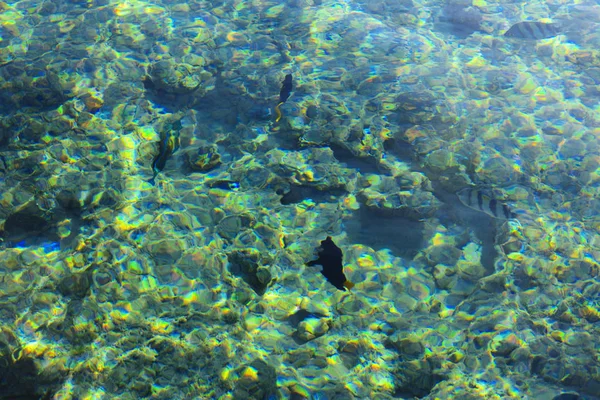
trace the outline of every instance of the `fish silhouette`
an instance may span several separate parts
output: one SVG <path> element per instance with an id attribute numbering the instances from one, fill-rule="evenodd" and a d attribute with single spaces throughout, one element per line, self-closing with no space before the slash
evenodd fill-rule
<path id="1" fill-rule="evenodd" d="M 556 23 L 550 23 L 531 21 L 523 21 L 513 24 L 504 34 L 503 36 L 520 39 L 530 39 L 537 40 L 549 38 L 556 36 L 560 34 L 560 25 Z"/>
<path id="2" fill-rule="evenodd" d="M 181 125 L 180 121 L 176 121 L 174 124 L 168 124 L 160 134 L 159 149 L 158 153 L 154 159 L 152 164 L 153 176 L 148 182 L 154 185 L 156 176 L 164 169 L 167 161 L 179 147 L 179 132 L 181 129 Z"/>
<path id="3" fill-rule="evenodd" d="M 309 262 L 305 265 L 309 266 L 320 265 L 322 266 L 322 273 L 328 281 L 338 289 L 341 290 L 351 289 L 355 285 L 347 279 L 343 271 L 343 266 L 342 262 L 343 256 L 342 250 L 336 246 L 331 237 L 328 236 L 325 240 L 321 241 L 317 259 Z"/>
<path id="4" fill-rule="evenodd" d="M 290 96 L 293 88 L 292 79 L 292 74 L 287 74 L 282 82 L 282 86 L 280 91 L 279 102 L 275 108 L 276 116 L 277 114 L 276 121 L 277 123 L 281 119 L 282 115 L 280 110 L 280 106 L 284 104 Z"/>
<path id="5" fill-rule="evenodd" d="M 492 217 L 498 219 L 507 220 L 515 218 L 514 214 L 510 209 L 508 205 L 498 200 L 491 195 L 483 191 L 472 187 L 468 187 L 457 192 L 457 195 L 462 204 L 472 209 L 483 212 Z"/>

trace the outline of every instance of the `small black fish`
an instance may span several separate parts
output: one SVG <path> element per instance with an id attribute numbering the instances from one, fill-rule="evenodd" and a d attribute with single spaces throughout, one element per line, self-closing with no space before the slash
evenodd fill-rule
<path id="1" fill-rule="evenodd" d="M 280 91 L 279 102 L 275 108 L 277 116 L 276 121 L 277 122 L 281 119 L 281 115 L 280 106 L 285 103 L 290 96 L 293 89 L 292 78 L 292 74 L 287 74 L 282 82 L 282 86 Z"/>
<path id="2" fill-rule="evenodd" d="M 293 89 L 292 82 L 292 76 L 291 74 L 287 74 L 284 79 L 282 83 L 282 86 L 280 92 L 279 102 L 282 103 L 286 102 L 289 97 L 290 97 L 292 89 Z"/>
<path id="3" fill-rule="evenodd" d="M 230 190 L 234 191 L 239 190 L 240 186 L 239 182 L 228 180 L 215 180 L 207 183 L 209 188 L 213 188 L 225 190 Z"/>
<path id="4" fill-rule="evenodd" d="M 468 187 L 459 191 L 457 195 L 460 201 L 466 206 L 472 209 L 483 212 L 494 218 L 499 219 L 507 220 L 515 218 L 515 216 L 507 205 L 499 201 L 492 196 L 482 191 L 472 187 Z"/>
<path id="5" fill-rule="evenodd" d="M 328 281 L 338 289 L 343 290 L 350 289 L 355 286 L 352 282 L 348 281 L 343 271 L 343 266 L 342 261 L 343 255 L 341 249 L 336 246 L 331 237 L 328 236 L 325 240 L 322 241 L 318 253 L 319 258 L 306 264 L 308 266 L 321 265 L 322 269 L 321 273 L 325 276 Z"/>
<path id="6" fill-rule="evenodd" d="M 537 40 L 549 38 L 556 36 L 560 34 L 560 26 L 556 23 L 550 23 L 531 21 L 522 21 L 511 26 L 504 34 L 503 36 L 521 39 L 530 39 Z"/>
<path id="7" fill-rule="evenodd" d="M 171 156 L 179 147 L 179 131 L 181 128 L 181 124 L 178 120 L 175 124 L 169 124 L 169 126 L 160 133 L 159 151 L 152 164 L 153 176 L 148 182 L 154 185 L 157 174 L 163 170 L 167 161 Z"/>

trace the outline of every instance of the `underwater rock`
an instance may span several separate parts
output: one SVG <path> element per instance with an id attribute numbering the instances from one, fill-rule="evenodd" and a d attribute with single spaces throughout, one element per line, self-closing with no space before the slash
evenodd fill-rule
<path id="1" fill-rule="evenodd" d="M 586 143 L 580 139 L 574 138 L 570 138 L 561 144 L 559 152 L 560 156 L 565 159 L 570 159 L 568 158 L 576 159 L 581 157 L 591 151 L 589 150 L 591 149 L 586 149 Z M 593 152 L 596 149 L 592 149 Z"/>
<path id="2" fill-rule="evenodd" d="M 600 65 L 600 52 L 596 51 L 590 51 L 574 50 L 572 53 L 565 56 L 566 60 L 575 64 L 583 68 L 589 68 L 595 66 Z"/>
<path id="3" fill-rule="evenodd" d="M 492 350 L 492 355 L 495 357 L 509 357 L 514 350 L 520 348 L 518 344 L 511 342 L 507 340 L 501 340 L 496 342 L 491 346 Z"/>
<path id="4" fill-rule="evenodd" d="M 425 160 L 426 167 L 430 169 L 434 172 L 443 172 L 449 169 L 458 167 L 457 163 L 452 152 L 443 148 L 429 153 Z"/>
<path id="5" fill-rule="evenodd" d="M 56 242 L 58 238 L 55 228 L 50 218 L 44 216 L 44 212 L 38 208 L 36 204 L 31 204 L 22 209 L 11 214 L 6 219 L 1 234 L 4 240 L 10 245 L 15 245 L 24 243 L 29 245 L 46 241 Z"/>
<path id="6" fill-rule="evenodd" d="M 248 214 L 243 214 L 239 215 L 233 215 L 227 216 L 220 220 L 216 228 L 218 235 L 227 240 L 232 241 L 237 235 L 246 230 L 253 227 L 255 223 L 255 219 L 252 215 Z"/>
<path id="7" fill-rule="evenodd" d="M 409 360 L 418 359 L 424 354 L 425 346 L 415 337 L 406 336 L 396 333 L 386 339 L 386 346 L 394 348 L 402 357 L 402 359 Z"/>
<path id="8" fill-rule="evenodd" d="M 348 341 L 344 340 L 340 340 L 338 343 L 338 351 L 343 363 L 346 368 L 351 369 L 355 367 L 361 362 L 361 357 L 365 351 L 364 347 L 357 339 L 353 339 Z"/>
<path id="9" fill-rule="evenodd" d="M 396 388 L 395 395 L 399 397 L 415 397 L 422 398 L 428 396 L 433 388 L 440 382 L 447 378 L 443 373 L 442 364 L 442 360 L 439 356 L 431 355 L 425 360 L 414 360 L 401 362 L 393 373 L 395 380 L 395 386 Z"/>
<path id="10" fill-rule="evenodd" d="M 309 318 L 314 318 L 318 319 L 325 318 L 328 316 L 317 312 L 311 312 L 305 309 L 301 309 L 290 315 L 287 312 L 288 317 L 286 318 L 288 323 L 293 327 L 297 329 L 300 323 L 305 320 Z"/>
<path id="11" fill-rule="evenodd" d="M 393 15 L 399 13 L 406 12 L 416 6 L 413 0 L 359 0 L 355 2 L 363 10 L 369 14 L 376 14 L 388 16 Z"/>
<path id="12" fill-rule="evenodd" d="M 176 239 L 161 239 L 148 244 L 147 249 L 152 256 L 153 260 L 159 265 L 164 266 L 172 266 L 177 262 L 186 249 L 186 243 L 184 240 Z M 166 270 L 165 275 L 166 275 L 165 280 L 170 274 L 170 272 Z"/>
<path id="13" fill-rule="evenodd" d="M 103 93 L 103 110 L 111 110 L 119 106 L 131 107 L 141 103 L 143 104 L 143 100 L 139 99 L 143 96 L 143 91 L 139 84 L 137 85 L 129 81 L 117 81 L 119 82 L 110 83 Z M 140 114 L 147 110 L 143 110 Z"/>
<path id="14" fill-rule="evenodd" d="M 330 318 L 316 318 L 312 317 L 305 319 L 299 323 L 296 331 L 294 334 L 294 338 L 298 340 L 301 343 L 305 343 L 314 339 L 322 336 L 326 334 L 330 329 L 332 324 Z"/>
<path id="15" fill-rule="evenodd" d="M 15 135 L 16 134 L 14 130 L 4 122 L 7 120 L 3 118 L 0 122 L 0 148 L 7 145 L 10 141 Z"/>
<path id="16" fill-rule="evenodd" d="M 284 151 L 276 149 L 267 152 L 266 157 L 269 161 L 267 165 L 272 170 L 278 175 L 286 179 L 291 183 L 300 186 L 307 186 L 314 187 L 320 190 L 325 191 L 333 190 L 335 192 L 346 185 L 350 178 L 351 174 L 350 170 L 339 165 L 333 154 L 332 150 L 328 148 L 313 148 L 300 151 Z"/>
<path id="17" fill-rule="evenodd" d="M 104 291 L 104 288 L 111 284 L 113 282 L 115 282 L 114 272 L 110 270 L 109 264 L 103 264 L 97 268 L 95 268 L 92 274 L 92 285 L 94 286 L 94 290 L 99 291 Z M 96 294 L 96 298 L 98 298 L 98 294 Z M 105 301 L 104 299 L 99 301 Z"/>
<path id="18" fill-rule="evenodd" d="M 91 279 L 91 273 L 86 271 L 87 272 L 76 273 L 69 276 L 64 277 L 59 283 L 57 287 L 58 291 L 64 296 L 69 297 L 76 299 L 80 299 L 86 297 L 92 284 Z"/>
<path id="19" fill-rule="evenodd" d="M 91 113 L 95 113 L 103 106 L 104 102 L 103 98 L 99 95 L 94 93 L 88 93 L 84 95 L 83 94 L 82 99 L 85 105 L 87 111 Z"/>
<path id="20" fill-rule="evenodd" d="M 308 366 L 319 367 L 323 367 L 327 366 L 327 357 L 321 354 L 317 354 L 314 348 L 302 346 L 295 350 L 290 350 L 284 355 L 285 361 L 294 367 L 300 369 Z"/>
<path id="21" fill-rule="evenodd" d="M 357 199 L 368 208 L 384 215 L 395 216 L 418 220 L 433 215 L 442 204 L 430 191 L 425 190 L 420 187 L 421 183 L 418 179 L 413 179 L 408 175 L 405 180 L 402 176 L 397 177 L 379 176 L 370 176 L 360 181 L 359 185 L 365 187 L 358 192 Z"/>
<path id="22" fill-rule="evenodd" d="M 590 280 L 598 274 L 598 265 L 594 262 L 583 260 L 570 260 L 567 265 L 557 271 L 556 276 L 559 282 L 574 284 L 577 282 L 582 282 Z"/>
<path id="23" fill-rule="evenodd" d="M 391 216 L 385 212 L 380 212 L 375 209 L 364 207 L 360 207 L 356 213 L 356 218 L 344 222 L 345 228 L 351 243 L 361 243 L 370 247 L 376 250 L 380 250 L 386 248 L 392 251 L 395 255 L 400 256 L 413 257 L 423 248 L 424 242 L 424 224 L 417 220 L 406 218 Z"/>
<path id="24" fill-rule="evenodd" d="M 419 136 L 414 136 L 415 130 L 414 128 L 406 131 L 405 134 L 400 137 L 403 139 L 406 137 L 413 147 L 415 154 L 419 156 L 424 158 L 435 151 L 440 150 L 448 145 L 445 142 L 435 137 L 435 133 L 433 131 L 425 130 L 423 134 L 419 134 Z M 398 147 L 397 145 L 394 147 Z"/>
<path id="25" fill-rule="evenodd" d="M 250 249 L 233 251 L 227 254 L 228 262 L 229 260 L 228 270 L 234 275 L 241 277 L 257 294 L 262 296 L 266 291 L 273 278 L 268 268 L 260 265 L 260 254 L 258 251 Z"/>
<path id="26" fill-rule="evenodd" d="M 451 2 L 443 6 L 439 19 L 442 25 L 447 25 L 449 32 L 459 37 L 466 37 L 477 31 L 481 30 L 481 24 L 483 20 L 482 12 L 476 7 L 470 5 L 470 3 L 462 4 Z"/>
<path id="27" fill-rule="evenodd" d="M 80 214 L 82 210 L 82 206 L 79 198 L 73 191 L 66 189 L 58 193 L 55 198 L 57 203 L 67 212 L 75 214 Z"/>
<path id="28" fill-rule="evenodd" d="M 0 377 L 0 396 L 2 399 L 45 400 L 50 400 L 57 388 L 61 386 L 66 374 L 62 375 L 57 371 L 61 368 L 57 368 L 58 362 L 54 368 L 49 366 L 45 369 L 40 369 L 39 365 L 43 365 L 42 360 L 37 360 L 28 352 L 24 351 L 25 345 L 21 343 L 16 334 L 6 326 L 0 328 Z"/>
<path id="29" fill-rule="evenodd" d="M 41 175 L 43 172 L 42 162 L 47 158 L 46 152 L 34 150 L 36 151 L 29 151 L 25 152 L 25 155 L 20 155 L 22 152 L 8 152 L 3 155 L 2 159 L 5 169 L 10 172 L 9 178 L 15 181 L 23 181 L 25 186 L 25 182 L 30 182 L 32 178 Z"/>
<path id="30" fill-rule="evenodd" d="M 260 399 L 273 399 L 275 400 L 280 398 L 277 386 L 277 377 L 275 368 L 261 359 L 255 359 L 250 363 L 237 369 L 236 371 L 239 377 L 235 384 L 233 391 L 233 400 Z"/>
<path id="31" fill-rule="evenodd" d="M 22 77 L 21 83 L 18 87 L 19 91 L 12 98 L 17 108 L 30 107 L 40 109 L 55 107 L 67 101 L 72 95 L 65 90 L 66 83 L 60 78 L 58 74 L 46 68 L 45 76 L 40 79 L 33 80 L 30 78 Z"/>
<path id="32" fill-rule="evenodd" d="M 90 191 L 87 195 L 83 202 L 85 209 L 91 212 L 95 212 L 107 208 L 114 208 L 119 202 L 119 196 L 117 192 L 113 189 L 105 189 L 99 188 Z"/>
<path id="33" fill-rule="evenodd" d="M 477 180 L 483 182 L 493 182 L 499 186 L 506 185 L 517 182 L 521 174 L 514 167 L 514 161 L 505 157 L 500 157 L 496 156 L 483 160 L 482 161 L 481 166 L 477 171 Z"/>
<path id="34" fill-rule="evenodd" d="M 383 111 L 387 113 L 389 122 L 401 125 L 408 124 L 424 124 L 432 120 L 437 113 L 436 108 L 438 101 L 437 96 L 432 92 L 424 91 L 422 92 L 406 92 L 393 96 L 379 96 L 367 101 L 365 108 L 370 111 Z"/>
<path id="35" fill-rule="evenodd" d="M 98 329 L 95 322 L 98 316 L 95 302 L 91 301 L 85 301 L 81 299 L 72 298 L 68 304 L 64 318 L 51 319 L 44 328 L 52 336 L 59 336 L 65 339 L 75 346 L 87 345 L 94 341 L 98 335 Z"/>
<path id="36" fill-rule="evenodd" d="M 578 393 L 574 392 L 564 392 L 566 393 L 562 393 L 553 397 L 552 400 L 579 400 L 582 398 L 581 397 Z"/>
<path id="37" fill-rule="evenodd" d="M 594 343 L 588 333 L 583 343 L 574 344 L 568 343 L 562 343 L 571 335 L 567 335 L 561 330 L 557 330 L 547 336 L 532 340 L 528 344 L 531 351 L 530 362 L 530 372 L 549 382 L 558 383 L 583 393 L 595 396 L 600 386 L 600 378 L 589 374 L 589 365 L 598 365 L 594 357 L 595 352 Z"/>
<path id="38" fill-rule="evenodd" d="M 437 264 L 433 269 L 433 276 L 435 280 L 436 285 L 439 289 L 446 290 L 451 290 L 456 283 L 456 268 L 442 264 Z"/>
<path id="39" fill-rule="evenodd" d="M 203 146 L 194 150 L 192 149 L 185 152 L 185 161 L 187 166 L 191 171 L 198 172 L 208 172 L 216 168 L 221 165 L 221 157 L 217 150 L 217 146 Z"/>
<path id="40" fill-rule="evenodd" d="M 149 68 L 149 74 L 144 81 L 146 88 L 151 90 L 158 94 L 162 92 L 168 94 L 183 95 L 190 94 L 196 90 L 200 90 L 211 77 L 210 73 L 202 70 L 198 72 L 198 68 L 188 64 L 178 63 L 172 60 L 162 60 L 152 64 Z"/>

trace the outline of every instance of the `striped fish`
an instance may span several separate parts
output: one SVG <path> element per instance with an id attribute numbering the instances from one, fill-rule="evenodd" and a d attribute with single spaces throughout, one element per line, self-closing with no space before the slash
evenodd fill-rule
<path id="1" fill-rule="evenodd" d="M 475 210 L 483 212 L 496 219 L 508 220 L 515 217 L 508 206 L 482 191 L 472 187 L 468 187 L 457 192 L 457 196 L 463 205 Z"/>
<path id="2" fill-rule="evenodd" d="M 560 33 L 559 24 L 555 23 L 550 23 L 530 21 L 522 21 L 511 26 L 504 34 L 504 36 L 513 38 L 524 39 L 530 39 L 537 40 L 549 38 L 556 36 Z"/>

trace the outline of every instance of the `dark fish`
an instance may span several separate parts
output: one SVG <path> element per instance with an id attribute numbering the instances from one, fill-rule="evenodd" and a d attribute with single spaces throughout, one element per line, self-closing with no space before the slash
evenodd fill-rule
<path id="1" fill-rule="evenodd" d="M 508 220 L 516 217 L 515 216 L 507 205 L 478 189 L 469 187 L 461 190 L 457 194 L 460 201 L 466 206 L 472 209 L 483 212 L 494 218 Z"/>
<path id="2" fill-rule="evenodd" d="M 179 132 L 181 128 L 181 124 L 179 121 L 166 127 L 160 134 L 159 151 L 152 164 L 153 176 L 148 182 L 154 185 L 157 174 L 163 170 L 167 161 L 171 156 L 179 147 Z"/>
<path id="3" fill-rule="evenodd" d="M 310 266 L 319 265 L 323 266 L 321 272 L 330 283 L 340 290 L 350 289 L 355 286 L 352 282 L 348 281 L 343 271 L 343 266 L 342 261 L 343 255 L 341 249 L 336 246 L 331 237 L 328 236 L 325 240 L 322 241 L 318 252 L 318 259 L 308 262 L 306 265 Z"/>
<path id="4" fill-rule="evenodd" d="M 240 186 L 239 182 L 228 180 L 216 180 L 208 182 L 208 187 L 213 188 L 225 190 L 230 190 L 234 191 L 239 190 Z"/>
<path id="5" fill-rule="evenodd" d="M 292 74 L 287 74 L 282 82 L 282 86 L 280 91 L 279 102 L 275 108 L 276 114 L 277 114 L 276 121 L 277 122 L 280 120 L 282 115 L 280 110 L 280 106 L 285 103 L 290 96 L 293 88 L 292 81 Z"/>
<path id="6" fill-rule="evenodd" d="M 530 21 L 522 21 L 513 25 L 505 32 L 504 36 L 521 39 L 530 39 L 537 40 L 549 38 L 556 36 L 560 33 L 560 26 L 556 23 L 550 23 Z"/>

